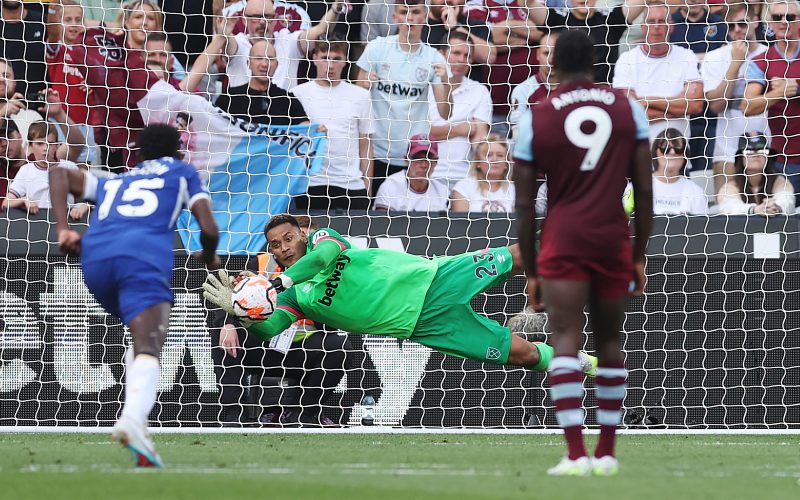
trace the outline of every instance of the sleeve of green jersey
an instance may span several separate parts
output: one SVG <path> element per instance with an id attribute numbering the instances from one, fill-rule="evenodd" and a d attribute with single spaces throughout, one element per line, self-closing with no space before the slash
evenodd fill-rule
<path id="1" fill-rule="evenodd" d="M 305 255 L 289 268 L 284 271 L 285 275 L 292 279 L 295 285 L 311 279 L 318 273 L 333 263 L 342 251 L 350 248 L 350 244 L 337 232 L 329 228 L 324 228 L 316 231 L 309 235 L 308 249 Z"/>
<path id="2" fill-rule="evenodd" d="M 252 333 L 265 341 L 281 333 L 291 326 L 296 321 L 304 318 L 299 306 L 294 288 L 290 288 L 279 294 L 276 309 L 272 315 L 267 320 L 254 323 L 248 328 L 248 332 Z"/>
<path id="3" fill-rule="evenodd" d="M 342 251 L 351 248 L 350 243 L 338 232 L 330 228 L 321 228 L 309 234 L 308 243 L 308 252 L 313 251 L 318 245 L 324 241 L 332 240 L 338 243 Z"/>

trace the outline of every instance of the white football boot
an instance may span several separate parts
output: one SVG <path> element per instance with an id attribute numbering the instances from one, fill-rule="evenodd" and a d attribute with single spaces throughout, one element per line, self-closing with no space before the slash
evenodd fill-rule
<path id="1" fill-rule="evenodd" d="M 596 476 L 613 476 L 618 474 L 619 470 L 619 462 L 615 457 L 608 455 L 605 456 L 591 459 L 592 465 L 592 474 Z"/>
<path id="2" fill-rule="evenodd" d="M 589 476 L 592 472 L 592 465 L 588 456 L 581 457 L 575 460 L 571 460 L 566 456 L 554 467 L 548 469 L 547 474 L 553 476 Z"/>
<path id="3" fill-rule="evenodd" d="M 585 375 L 592 378 L 596 376 L 597 372 L 598 364 L 598 358 L 587 353 L 587 352 L 580 350 L 582 351 L 578 351 L 578 358 L 581 369 Z"/>
<path id="4" fill-rule="evenodd" d="M 164 464 L 156 450 L 147 430 L 146 425 L 136 422 L 132 419 L 123 417 L 122 416 L 114 427 L 112 434 L 112 440 L 119 443 L 123 446 L 128 448 L 134 454 L 135 464 L 138 467 L 148 467 L 163 468 Z"/>

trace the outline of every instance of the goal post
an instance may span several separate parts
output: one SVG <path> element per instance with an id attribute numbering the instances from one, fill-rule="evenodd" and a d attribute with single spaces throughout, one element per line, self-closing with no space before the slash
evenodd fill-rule
<path id="1" fill-rule="evenodd" d="M 648 294 L 630 303 L 623 333 L 630 388 L 625 403 L 628 428 L 737 430 L 796 429 L 800 410 L 797 401 L 800 343 L 791 332 L 799 326 L 790 307 L 798 293 L 790 289 L 798 274 L 798 228 L 793 218 L 774 219 L 759 225 L 737 218 L 678 217 L 658 220 L 648 256 Z M 48 220 L 43 216 L 0 221 L 9 243 L 0 264 L 6 284 L 3 300 L 2 366 L 0 370 L 0 426 L 96 427 L 112 425 L 121 404 L 125 349 L 129 341 L 119 321 L 102 313 L 83 286 L 78 265 L 50 251 L 45 239 L 28 243 L 28 234 L 47 234 Z M 415 344 L 382 337 L 348 335 L 353 346 L 352 364 L 324 411 L 344 423 L 358 428 L 363 411 L 360 404 L 365 391 L 376 395 L 375 426 L 440 429 L 465 428 L 504 429 L 555 428 L 555 415 L 543 375 L 522 369 L 498 367 L 446 357 Z M 199 293 L 205 273 L 198 265 L 177 254 L 173 285 L 177 296 L 162 360 L 159 402 L 150 417 L 155 427 L 219 428 L 219 391 L 215 377 L 205 305 Z M 410 253 L 433 256 L 505 244 L 515 235 L 508 217 L 470 218 L 363 214 L 347 216 L 320 216 L 318 221 L 341 232 L 358 246 L 400 246 Z M 473 302 L 476 309 L 503 323 L 524 306 L 524 278 L 516 277 Z M 778 259 L 755 259 L 759 238 L 776 231 L 781 237 Z M 587 382 L 588 426 L 594 423 L 592 382 Z M 231 257 L 226 264 L 233 271 L 244 267 L 244 257 Z"/>
<path id="2" fill-rule="evenodd" d="M 180 130 L 184 159 L 196 167 L 208 189 L 221 232 L 220 251 L 227 271 L 238 274 L 265 247 L 264 224 L 276 213 L 310 214 L 318 226 L 334 228 L 355 247 L 391 249 L 425 257 L 446 256 L 515 242 L 511 162 L 515 131 L 523 112 L 555 88 L 547 57 L 569 0 L 547 0 L 549 21 L 540 19 L 531 0 L 382 0 L 335 2 L 278 1 L 250 2 L 262 12 L 247 12 L 248 1 L 129 0 L 121 11 L 116 0 L 24 2 L 31 40 L 2 40 L 7 95 L 0 95 L 0 109 L 19 111 L 0 117 L 0 179 L 21 206 L 0 212 L 0 431 L 106 431 L 117 419 L 123 402 L 130 334 L 118 319 L 105 312 L 84 285 L 79 262 L 58 252 L 53 220 L 44 204 L 19 203 L 32 187 L 13 186 L 15 171 L 37 161 L 27 143 L 31 128 L 47 110 L 35 90 L 55 89 L 65 109 L 49 112 L 59 143 L 75 141 L 73 122 L 83 137 L 68 159 L 100 177 L 126 171 L 138 132 L 149 123 L 170 123 Z M 769 153 L 774 169 L 777 159 L 800 158 L 797 137 L 769 130 L 766 115 L 747 121 L 740 111 L 745 76 L 726 82 L 736 89 L 717 118 L 704 100 L 718 70 L 681 48 L 684 59 L 647 74 L 658 62 L 629 57 L 648 44 L 641 27 L 648 11 L 628 20 L 618 0 L 600 1 L 595 10 L 610 20 L 597 70 L 602 79 L 648 106 L 650 141 L 668 127 L 686 135 L 686 164 L 679 176 L 686 191 L 662 196 L 648 249 L 646 294 L 628 303 L 623 335 L 628 384 L 622 427 L 633 432 L 800 432 L 800 230 L 790 186 L 800 175 L 791 171 L 771 204 L 759 193 L 734 193 L 732 205 L 716 204 L 719 187 L 735 182 L 742 133 L 753 132 L 781 150 Z M 413 342 L 379 336 L 324 332 L 345 349 L 321 353 L 322 378 L 285 369 L 277 344 L 245 347 L 278 362 L 243 365 L 218 345 L 219 332 L 201 288 L 208 272 L 189 255 L 200 248 L 198 227 L 185 210 L 180 213 L 174 248 L 173 308 L 162 356 L 158 400 L 150 416 L 151 427 L 164 432 L 236 432 L 296 425 L 279 416 L 288 409 L 304 412 L 304 395 L 329 390 L 320 413 L 351 432 L 409 431 L 556 432 L 557 422 L 544 373 L 447 357 Z M 526 306 L 525 278 L 515 276 L 471 301 L 475 310 L 504 325 Z M 425 5 L 423 40 L 413 58 L 399 48 L 393 8 Z M 438 157 L 423 194 L 404 177 L 410 158 L 421 152 Z M 693 116 L 658 115 L 657 106 L 682 96 L 686 107 L 704 104 Z M 743 24 L 727 13 L 743 11 L 709 0 L 718 28 Z M 586 380 L 586 426 L 596 428 L 594 384 Z M 492 161 L 507 166 L 499 190 L 487 192 Z M 446 61 L 448 45 L 468 44 L 464 62 Z M 374 186 L 395 171 L 401 179 L 382 194 Z M 338 64 L 342 72 L 313 87 L 318 73 Z M 758 43 L 776 35 L 767 24 L 758 23 Z M 344 356 L 344 366 L 328 368 L 331 356 Z M 88 225 L 85 214 L 72 227 L 83 233 Z M 540 195 L 536 210 L 541 217 L 548 202 Z M 799 119 L 787 103 L 786 121 Z M 304 361 L 321 354 L 310 350 L 299 356 Z M 700 202 L 689 210 L 686 192 Z M 768 149 L 756 134 L 755 151 Z M 443 88 L 445 74 L 458 85 Z M 338 383 L 320 386 L 336 372 Z M 225 389 L 233 389 L 231 399 L 220 398 Z M 594 158 L 603 150 L 589 144 Z M 694 93 L 702 80 L 706 93 Z"/>

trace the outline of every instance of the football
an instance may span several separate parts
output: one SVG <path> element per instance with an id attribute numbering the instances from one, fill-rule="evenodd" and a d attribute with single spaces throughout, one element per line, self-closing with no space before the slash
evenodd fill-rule
<path id="1" fill-rule="evenodd" d="M 273 313 L 277 302 L 277 292 L 266 277 L 258 275 L 246 277 L 235 283 L 232 293 L 232 307 L 235 315 L 240 318 L 244 318 L 256 321 L 265 320 Z"/>

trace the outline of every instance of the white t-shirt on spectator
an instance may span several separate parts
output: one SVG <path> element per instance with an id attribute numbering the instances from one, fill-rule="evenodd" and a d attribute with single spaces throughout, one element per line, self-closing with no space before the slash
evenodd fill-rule
<path id="1" fill-rule="evenodd" d="M 496 191 L 487 190 L 486 192 L 481 192 L 479 182 L 473 178 L 469 178 L 461 181 L 456 184 L 453 190 L 463 196 L 469 203 L 469 212 L 490 212 L 509 213 L 514 212 L 515 190 L 513 183 L 507 183 L 502 187 Z"/>
<path id="2" fill-rule="evenodd" d="M 482 121 L 488 124 L 492 124 L 492 103 L 490 93 L 484 85 L 465 77 L 462 82 L 452 93 L 453 105 L 450 119 L 446 120 L 440 116 L 433 91 L 428 93 L 429 107 L 429 119 L 432 125 L 454 124 L 474 120 Z M 458 137 L 438 142 L 439 161 L 432 177 L 449 180 L 453 184 L 458 181 L 466 179 L 469 168 L 469 158 L 471 150 L 471 145 L 469 137 Z"/>
<path id="3" fill-rule="evenodd" d="M 278 61 L 278 66 L 274 75 L 271 80 L 274 84 L 286 90 L 290 90 L 297 85 L 297 78 L 300 60 L 305 57 L 300 50 L 298 40 L 302 31 L 292 32 L 284 30 L 274 33 L 272 42 L 275 48 Z M 251 73 L 249 65 L 249 56 L 252 44 L 248 36 L 242 32 L 234 36 L 238 47 L 237 53 L 229 58 L 226 72 L 229 80 L 228 88 L 232 88 L 248 84 L 250 79 Z"/>
<path id="4" fill-rule="evenodd" d="M 440 180 L 434 179 L 429 180 L 428 189 L 423 193 L 416 192 L 411 189 L 405 171 L 389 175 L 379 188 L 374 205 L 376 209 L 383 209 L 397 211 L 435 212 L 447 210 L 449 197 L 446 183 Z"/>
<path id="5" fill-rule="evenodd" d="M 687 83 L 701 80 L 700 74 L 698 70 L 698 60 L 695 54 L 688 49 L 672 44 L 668 53 L 662 57 L 647 57 L 640 46 L 620 55 L 615 67 L 613 82 L 613 88 L 632 89 L 639 97 L 672 97 L 680 95 Z M 649 119 L 649 138 L 651 142 L 662 131 L 667 128 L 674 128 L 681 132 L 685 137 L 689 137 L 689 122 L 688 118 Z"/>
<path id="6" fill-rule="evenodd" d="M 741 215 L 748 214 L 750 209 L 757 205 L 754 203 L 746 203 L 743 198 L 741 190 L 734 180 L 730 180 L 723 185 L 717 195 L 718 204 L 714 212 L 729 215 Z M 771 198 L 784 214 L 793 214 L 795 211 L 795 196 L 793 186 L 783 175 L 774 181 L 773 192 L 769 193 L 769 197 Z"/>
<path id="7" fill-rule="evenodd" d="M 379 79 L 371 85 L 372 113 L 374 118 L 373 137 L 374 156 L 376 160 L 399 166 L 405 165 L 409 138 L 417 134 L 429 133 L 430 125 L 428 118 L 428 94 L 432 93 L 431 84 L 437 84 L 441 81 L 434 71 L 433 65 L 437 63 L 447 64 L 445 58 L 435 49 L 423 42 L 413 54 L 400 48 L 398 34 L 393 36 L 377 38 L 368 43 L 357 63 L 358 67 L 368 73 L 375 73 Z"/>
<path id="8" fill-rule="evenodd" d="M 19 198 L 26 198 L 37 203 L 40 209 L 47 209 L 51 208 L 51 204 L 49 188 L 49 169 L 40 167 L 33 161 L 22 166 L 14 179 L 8 187 L 8 191 L 15 194 Z M 57 166 L 78 171 L 78 166 L 74 163 L 70 161 L 60 161 Z M 68 203 L 74 203 L 74 198 L 72 194 L 68 194 Z"/>
<path id="9" fill-rule="evenodd" d="M 708 211 L 708 201 L 702 188 L 686 177 L 681 177 L 675 182 L 667 183 L 653 175 L 653 187 L 654 215 L 705 215 Z"/>
<path id="10" fill-rule="evenodd" d="M 751 60 L 765 52 L 767 47 L 759 44 L 755 50 L 746 56 L 746 60 L 741 66 L 736 80 L 727 84 L 733 85 L 733 90 L 724 113 L 717 118 L 714 154 L 714 162 L 734 162 L 740 137 L 747 132 L 760 132 L 769 135 L 766 112 L 753 116 L 745 116 L 740 108 L 741 102 L 747 83 L 745 76 L 746 69 Z M 708 92 L 718 87 L 725 78 L 728 68 L 732 61 L 731 44 L 707 52 L 701 66 L 701 74 L 704 86 L 704 91 Z"/>
<path id="11" fill-rule="evenodd" d="M 366 190 L 360 166 L 359 136 L 371 134 L 370 109 L 371 105 L 369 91 L 347 82 L 342 82 L 332 87 L 320 85 L 314 80 L 295 87 L 292 92 L 301 102 L 311 122 L 324 125 L 327 129 L 327 148 L 323 155 L 325 166 L 323 170 L 309 179 L 309 186 L 336 186 L 348 190 Z"/>

